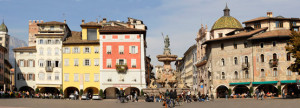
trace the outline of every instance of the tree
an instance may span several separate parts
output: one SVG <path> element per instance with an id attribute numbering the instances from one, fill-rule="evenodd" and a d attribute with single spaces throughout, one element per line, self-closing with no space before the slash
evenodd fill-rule
<path id="1" fill-rule="evenodd" d="M 141 90 L 141 96 L 145 95 L 144 94 L 143 90 Z"/>
<path id="2" fill-rule="evenodd" d="M 293 62 L 289 67 L 289 69 L 293 72 L 300 72 L 300 32 L 298 32 L 292 31 L 290 36 L 291 36 L 290 42 L 288 42 L 288 46 L 287 44 L 286 48 L 288 52 L 289 53 L 291 54 L 293 58 L 295 58 L 294 64 Z"/>
<path id="3" fill-rule="evenodd" d="M 278 89 L 278 95 L 281 95 L 281 86 L 279 84 Z"/>
<path id="4" fill-rule="evenodd" d="M 232 91 L 229 87 L 228 92 L 229 97 L 232 93 Z"/>
<path id="5" fill-rule="evenodd" d="M 60 89 L 60 94 L 64 95 L 63 94 L 63 90 L 61 89 Z"/>
<path id="6" fill-rule="evenodd" d="M 253 87 L 250 87 L 250 92 L 249 90 L 251 96 L 253 93 Z"/>
<path id="7" fill-rule="evenodd" d="M 83 94 L 83 89 L 80 89 L 80 91 L 79 95 L 82 96 Z"/>

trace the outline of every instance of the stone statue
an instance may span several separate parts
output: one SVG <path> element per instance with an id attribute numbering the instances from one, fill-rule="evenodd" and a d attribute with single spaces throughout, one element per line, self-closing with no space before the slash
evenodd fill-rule
<path id="1" fill-rule="evenodd" d="M 149 83 L 149 88 L 157 88 L 157 85 L 154 85 L 154 79 L 150 79 L 151 81 L 150 85 Z"/>
<path id="2" fill-rule="evenodd" d="M 170 44 L 169 38 L 167 34 L 166 37 L 164 41 L 165 47 L 165 48 L 169 48 Z"/>

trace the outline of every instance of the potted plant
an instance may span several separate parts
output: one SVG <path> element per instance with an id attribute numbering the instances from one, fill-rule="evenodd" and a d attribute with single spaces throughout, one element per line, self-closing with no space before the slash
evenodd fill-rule
<path id="1" fill-rule="evenodd" d="M 79 96 L 80 101 L 81 99 L 82 94 L 83 96 L 83 89 L 80 89 Z"/>
<path id="2" fill-rule="evenodd" d="M 232 91 L 229 87 L 228 92 L 228 96 L 230 97 L 232 93 Z"/>
<path id="3" fill-rule="evenodd" d="M 103 100 L 104 96 L 103 91 L 104 90 L 100 89 L 99 94 L 99 95 Z"/>
<path id="4" fill-rule="evenodd" d="M 280 96 L 281 98 L 281 86 L 279 84 L 278 89 L 278 94 L 277 92 L 279 98 Z"/>
<path id="5" fill-rule="evenodd" d="M 125 72 L 129 69 L 128 68 L 127 64 L 117 64 L 116 66 L 116 70 L 119 72 Z"/>
<path id="6" fill-rule="evenodd" d="M 141 92 L 141 96 L 144 96 L 144 93 L 142 89 Z"/>
<path id="7" fill-rule="evenodd" d="M 253 92 L 253 87 L 251 86 L 249 91 L 250 97 L 251 99 Z"/>

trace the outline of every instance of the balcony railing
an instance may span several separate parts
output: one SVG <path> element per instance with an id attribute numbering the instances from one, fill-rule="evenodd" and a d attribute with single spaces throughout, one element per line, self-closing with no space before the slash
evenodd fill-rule
<path id="1" fill-rule="evenodd" d="M 45 68 L 46 72 L 53 72 L 53 70 L 54 66 L 46 66 Z"/>
<path id="2" fill-rule="evenodd" d="M 242 69 L 244 70 L 248 70 L 249 68 L 249 63 L 247 62 L 248 63 L 245 62 L 243 63 L 242 64 Z"/>
<path id="3" fill-rule="evenodd" d="M 270 65 L 270 67 L 277 67 L 278 65 L 278 59 L 270 59 L 269 63 Z"/>
<path id="4" fill-rule="evenodd" d="M 127 64 L 117 64 L 116 66 L 116 70 L 121 73 L 125 72 L 129 69 L 128 68 Z"/>

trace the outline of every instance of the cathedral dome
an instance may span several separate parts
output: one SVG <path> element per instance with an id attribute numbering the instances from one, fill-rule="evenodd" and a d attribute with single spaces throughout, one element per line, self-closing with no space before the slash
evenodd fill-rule
<path id="1" fill-rule="evenodd" d="M 216 21 L 212 27 L 211 31 L 212 30 L 221 29 L 230 29 L 243 28 L 241 24 L 238 20 L 231 16 L 230 15 L 229 11 L 231 10 L 227 7 L 227 3 L 226 6 L 224 10 L 223 9 L 224 13 L 224 16 L 223 16 Z"/>
<path id="2" fill-rule="evenodd" d="M 7 26 L 3 23 L 5 22 L 2 22 L 1 26 L 0 24 L 0 31 L 4 32 L 8 32 Z"/>

